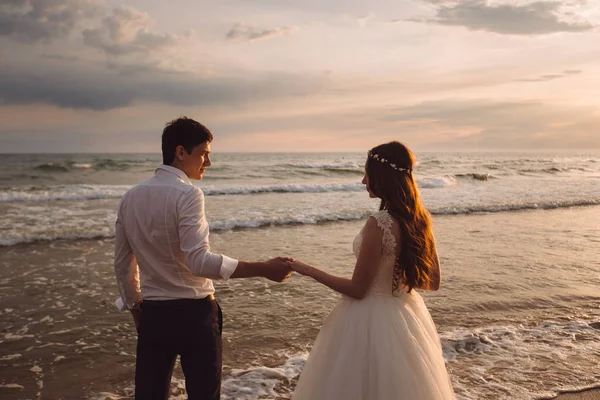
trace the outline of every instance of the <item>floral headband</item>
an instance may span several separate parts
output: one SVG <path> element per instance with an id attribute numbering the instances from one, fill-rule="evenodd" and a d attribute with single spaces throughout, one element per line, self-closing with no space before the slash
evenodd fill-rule
<path id="1" fill-rule="evenodd" d="M 390 162 L 386 159 L 382 157 L 378 154 L 374 153 L 370 150 L 368 152 L 368 157 L 375 160 L 380 162 L 380 163 L 389 165 L 391 168 L 397 171 L 410 173 L 412 172 L 412 168 L 405 168 L 399 167 L 395 164 Z"/>

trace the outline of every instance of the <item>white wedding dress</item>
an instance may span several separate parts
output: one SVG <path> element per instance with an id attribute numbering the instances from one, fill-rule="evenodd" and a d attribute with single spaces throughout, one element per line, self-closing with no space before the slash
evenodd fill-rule
<path id="1" fill-rule="evenodd" d="M 373 214 L 383 232 L 382 257 L 377 274 L 368 294 L 361 301 L 344 296 L 337 304 L 325 321 L 303 370 L 292 399 L 299 400 L 446 400 L 455 398 L 442 355 L 441 343 L 433 321 L 420 295 L 414 290 L 409 294 L 404 291 L 393 296 L 392 287 L 396 242 L 391 230 L 393 220 L 385 209 Z M 362 230 L 353 242 L 353 250 L 357 257 L 362 239 Z"/>

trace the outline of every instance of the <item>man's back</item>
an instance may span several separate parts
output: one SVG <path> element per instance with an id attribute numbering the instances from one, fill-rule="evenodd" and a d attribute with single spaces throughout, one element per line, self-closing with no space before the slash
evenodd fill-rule
<path id="1" fill-rule="evenodd" d="M 232 272 L 237 262 L 226 257 L 210 253 L 208 241 L 209 229 L 204 213 L 204 198 L 200 189 L 192 184 L 183 171 L 173 167 L 162 165 L 157 168 L 155 176 L 134 187 L 123 196 L 118 211 L 116 239 L 115 268 L 118 275 L 120 270 L 126 282 L 132 283 L 137 280 L 131 265 L 132 252 L 139 268 L 141 297 L 148 300 L 159 300 L 204 298 L 214 293 L 214 288 L 210 278 L 229 278 L 222 275 L 221 267 L 229 262 Z M 132 299 L 126 288 L 122 288 L 127 298 L 126 305 L 141 299 Z"/>

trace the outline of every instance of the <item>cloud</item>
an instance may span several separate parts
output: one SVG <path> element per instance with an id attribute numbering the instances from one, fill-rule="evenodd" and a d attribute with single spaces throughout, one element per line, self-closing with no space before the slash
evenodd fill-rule
<path id="1" fill-rule="evenodd" d="M 498 101 L 482 98 L 474 100 L 463 100 L 456 98 L 389 107 L 379 105 L 363 106 L 340 104 L 327 110 L 317 106 L 310 110 L 283 102 L 276 104 L 258 105 L 245 98 L 237 104 L 243 107 L 221 107 L 209 110 L 202 107 L 171 107 L 160 104 L 139 105 L 126 111 L 89 112 L 84 110 L 56 109 L 52 107 L 0 107 L 0 118 L 9 121 L 12 127 L 0 127 L 0 147 L 17 151 L 83 151 L 93 144 L 95 151 L 115 151 L 114 142 L 120 151 L 154 151 L 156 127 L 178 115 L 186 114 L 199 119 L 218 134 L 217 146 L 228 151 L 262 151 L 266 142 L 270 150 L 289 151 L 312 151 L 332 146 L 341 152 L 368 148 L 390 140 L 401 140 L 413 148 L 422 150 L 499 149 L 588 149 L 600 149 L 600 139 L 596 133 L 600 123 L 600 115 L 594 106 L 555 104 L 538 101 Z M 43 141 L 49 137 L 53 138 L 49 143 Z M 236 104 L 228 101 L 227 106 Z M 211 104 L 205 99 L 204 105 Z"/>
<path id="2" fill-rule="evenodd" d="M 583 71 L 577 70 L 566 70 L 561 73 L 545 74 L 535 78 L 527 78 L 515 80 L 518 82 L 542 82 L 554 80 L 567 77 L 573 75 L 579 74 Z"/>
<path id="3" fill-rule="evenodd" d="M 66 37 L 72 33 L 82 19 L 98 17 L 104 11 L 95 1 L 89 0 L 3 0 L 0 6 L 0 36 L 7 36 L 25 43 L 48 42 L 57 39 Z"/>
<path id="4" fill-rule="evenodd" d="M 71 62 L 77 62 L 81 61 L 81 59 L 77 57 L 57 54 L 51 54 L 43 53 L 39 56 L 45 59 L 58 60 L 58 61 Z"/>
<path id="5" fill-rule="evenodd" d="M 237 40 L 241 39 L 251 41 L 271 38 L 279 36 L 288 36 L 296 29 L 292 27 L 280 27 L 269 29 L 259 29 L 238 23 L 237 22 L 226 35 L 227 40 Z"/>
<path id="6" fill-rule="evenodd" d="M 277 142 L 285 142 L 301 135 L 302 139 L 287 149 L 298 151 L 322 148 L 324 142 L 339 142 L 338 147 L 350 150 L 391 140 L 400 140 L 420 149 L 547 149 L 600 149 L 600 138 L 595 134 L 600 124 L 600 115 L 595 106 L 556 104 L 540 101 L 499 101 L 483 98 L 473 100 L 451 99 L 423 102 L 410 105 L 387 107 L 383 105 L 364 107 L 341 105 L 325 110 L 317 108 L 312 110 L 289 108 L 277 113 L 267 110 L 261 115 L 252 115 L 245 118 L 225 116 L 211 122 L 219 131 L 246 138 L 255 134 L 267 134 L 279 138 Z"/>
<path id="7" fill-rule="evenodd" d="M 177 75 L 183 76 L 190 73 L 175 67 L 167 62 L 159 60 L 153 60 L 146 57 L 140 60 L 135 61 L 118 59 L 108 59 L 106 63 L 106 68 L 110 71 L 115 71 L 120 76 L 143 75 L 152 75 L 159 80 L 162 76 Z"/>
<path id="8" fill-rule="evenodd" d="M 371 20 L 375 18 L 375 14 L 371 13 L 370 13 L 365 16 L 359 17 L 356 19 L 358 24 L 359 24 L 359 27 L 362 28 L 366 27 L 367 23 Z"/>
<path id="9" fill-rule="evenodd" d="M 378 117 L 380 121 L 395 124 L 405 124 L 413 122 L 415 126 L 412 133 L 427 133 L 432 137 L 437 131 L 439 147 L 476 148 L 593 148 L 600 148 L 600 141 L 594 133 L 600 125 L 600 115 L 594 106 L 574 106 L 533 101 L 523 101 L 505 102 L 482 99 L 483 100 L 451 100 L 426 102 L 406 107 L 398 107 L 390 109 Z"/>
<path id="10" fill-rule="evenodd" d="M 110 70 L 117 70 L 122 74 L 129 74 L 133 71 L 144 72 L 173 72 L 182 70 L 180 59 L 166 56 L 164 50 L 175 49 L 184 38 L 175 35 L 154 33 L 152 29 L 155 22 L 148 14 L 127 6 L 120 6 L 108 11 L 95 0 L 5 0 L 0 6 L 0 34 L 28 43 L 46 43 L 61 39 L 77 32 L 84 45 L 106 55 L 106 67 Z M 83 61 L 80 57 L 61 53 L 59 43 L 50 52 L 39 55 L 41 58 L 67 62 Z M 27 49 L 19 49 L 19 54 L 25 54 Z M 89 26 L 86 30 L 82 25 L 84 22 Z"/>
<path id="11" fill-rule="evenodd" d="M 114 56 L 128 55 L 138 53 L 148 53 L 172 46 L 177 43 L 177 37 L 169 34 L 157 34 L 150 31 L 150 29 L 154 23 L 147 13 L 142 12 L 132 7 L 121 6 L 113 9 L 112 14 L 104 18 L 102 22 L 102 27 L 91 29 L 87 29 L 82 32 L 84 44 L 105 51 L 107 55 Z"/>
<path id="12" fill-rule="evenodd" d="M 500 34 L 513 35 L 540 35 L 561 32 L 581 32 L 593 30 L 596 26 L 587 21 L 574 19 L 569 13 L 561 13 L 562 3 L 558 1 L 538 1 L 523 5 L 507 3 L 501 4 L 492 4 L 487 0 L 465 0 L 461 1 L 435 0 L 426 0 L 436 8 L 436 14 L 434 18 L 416 21 L 452 26 L 463 26 L 471 30 L 492 32 Z"/>
<path id="13" fill-rule="evenodd" d="M 214 76 L 203 78 L 187 73 L 160 73 L 158 67 L 150 64 L 131 65 L 127 71 L 122 64 L 115 64 L 113 70 L 89 65 L 85 68 L 53 71 L 49 70 L 30 72 L 17 69 L 3 71 L 0 75 L 0 102 L 6 105 L 33 104 L 48 104 L 64 108 L 102 110 L 114 109 L 139 103 L 152 102 L 181 106 L 227 107 L 244 105 L 248 102 L 257 102 L 290 97 L 298 97 L 318 92 L 327 85 L 327 77 L 320 74 L 312 76 L 286 73 L 268 72 L 257 74 L 232 74 L 228 76 Z"/>

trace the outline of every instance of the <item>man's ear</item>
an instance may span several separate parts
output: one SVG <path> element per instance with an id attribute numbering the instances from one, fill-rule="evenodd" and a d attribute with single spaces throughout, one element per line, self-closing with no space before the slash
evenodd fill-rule
<path id="1" fill-rule="evenodd" d="M 175 152 L 175 157 L 178 161 L 183 162 L 184 158 L 184 154 L 185 150 L 183 146 L 180 145 L 176 147 Z"/>

